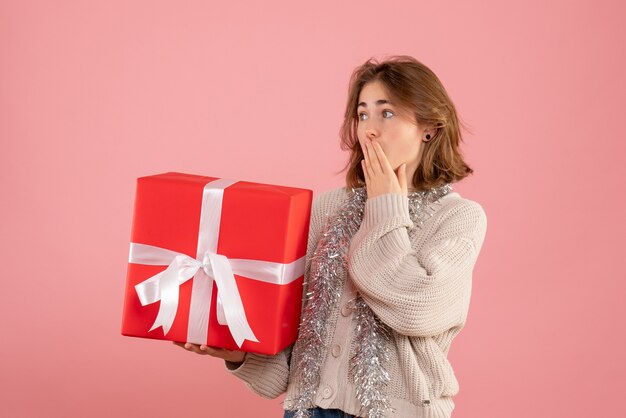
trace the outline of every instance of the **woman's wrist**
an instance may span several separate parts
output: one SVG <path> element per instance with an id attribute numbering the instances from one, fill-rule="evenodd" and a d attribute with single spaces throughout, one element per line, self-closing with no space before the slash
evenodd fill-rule
<path id="1" fill-rule="evenodd" d="M 243 359 L 240 361 L 235 361 L 225 360 L 226 366 L 230 371 L 235 370 L 242 366 L 244 363 L 247 357 L 247 353 L 245 353 Z"/>

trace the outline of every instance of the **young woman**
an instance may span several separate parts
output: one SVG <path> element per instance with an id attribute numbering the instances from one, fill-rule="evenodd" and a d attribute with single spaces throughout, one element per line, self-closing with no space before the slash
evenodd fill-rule
<path id="1" fill-rule="evenodd" d="M 452 399 L 459 391 L 459 385 L 447 356 L 453 340 L 466 323 L 471 292 L 472 272 L 486 233 L 486 215 L 481 205 L 452 191 L 451 185 L 474 172 L 463 160 L 460 150 L 461 134 L 455 107 L 436 75 L 426 66 L 409 56 L 395 56 L 381 62 L 371 59 L 356 69 L 351 78 L 345 118 L 341 131 L 341 148 L 350 151 L 345 186 L 321 193 L 313 202 L 305 272 L 305 294 L 299 334 L 296 343 L 274 356 L 262 355 L 187 344 L 178 344 L 191 351 L 224 359 L 228 371 L 243 380 L 249 388 L 263 397 L 274 398 L 285 392 L 285 417 L 451 417 L 455 405 Z"/>

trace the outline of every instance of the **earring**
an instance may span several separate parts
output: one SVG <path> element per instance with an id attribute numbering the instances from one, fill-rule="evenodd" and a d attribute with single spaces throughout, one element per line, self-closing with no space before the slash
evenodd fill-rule
<path id="1" fill-rule="evenodd" d="M 423 142 L 427 142 L 429 141 L 431 137 L 430 134 L 427 134 L 426 136 L 426 140 Z"/>

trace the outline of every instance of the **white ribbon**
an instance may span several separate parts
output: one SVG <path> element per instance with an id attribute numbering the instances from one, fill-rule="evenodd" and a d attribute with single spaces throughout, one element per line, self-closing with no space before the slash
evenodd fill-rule
<path id="1" fill-rule="evenodd" d="M 224 189 L 236 181 L 219 179 L 206 184 L 204 189 L 196 258 L 164 248 L 138 243 L 130 243 L 129 263 L 168 266 L 165 270 L 136 285 L 135 288 L 142 306 L 160 301 L 159 311 L 150 331 L 162 326 L 165 335 L 169 332 L 177 312 L 179 297 L 179 286 L 193 277 L 193 281 L 187 337 L 187 342 L 206 345 L 213 284 L 214 280 L 218 289 L 218 321 L 227 325 L 236 343 L 240 347 L 246 339 L 251 341 L 258 342 L 248 323 L 234 276 L 235 274 L 253 279 L 281 285 L 290 283 L 304 274 L 305 256 L 288 264 L 244 259 L 230 259 L 216 252 L 218 240 Z"/>

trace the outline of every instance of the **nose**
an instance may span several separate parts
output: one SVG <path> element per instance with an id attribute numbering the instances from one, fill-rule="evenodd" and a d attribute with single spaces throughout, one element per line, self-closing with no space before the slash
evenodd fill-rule
<path id="1" fill-rule="evenodd" d="M 366 123 L 365 132 L 366 136 L 371 139 L 376 137 L 379 135 L 379 131 L 375 123 L 371 121 L 367 121 Z"/>

